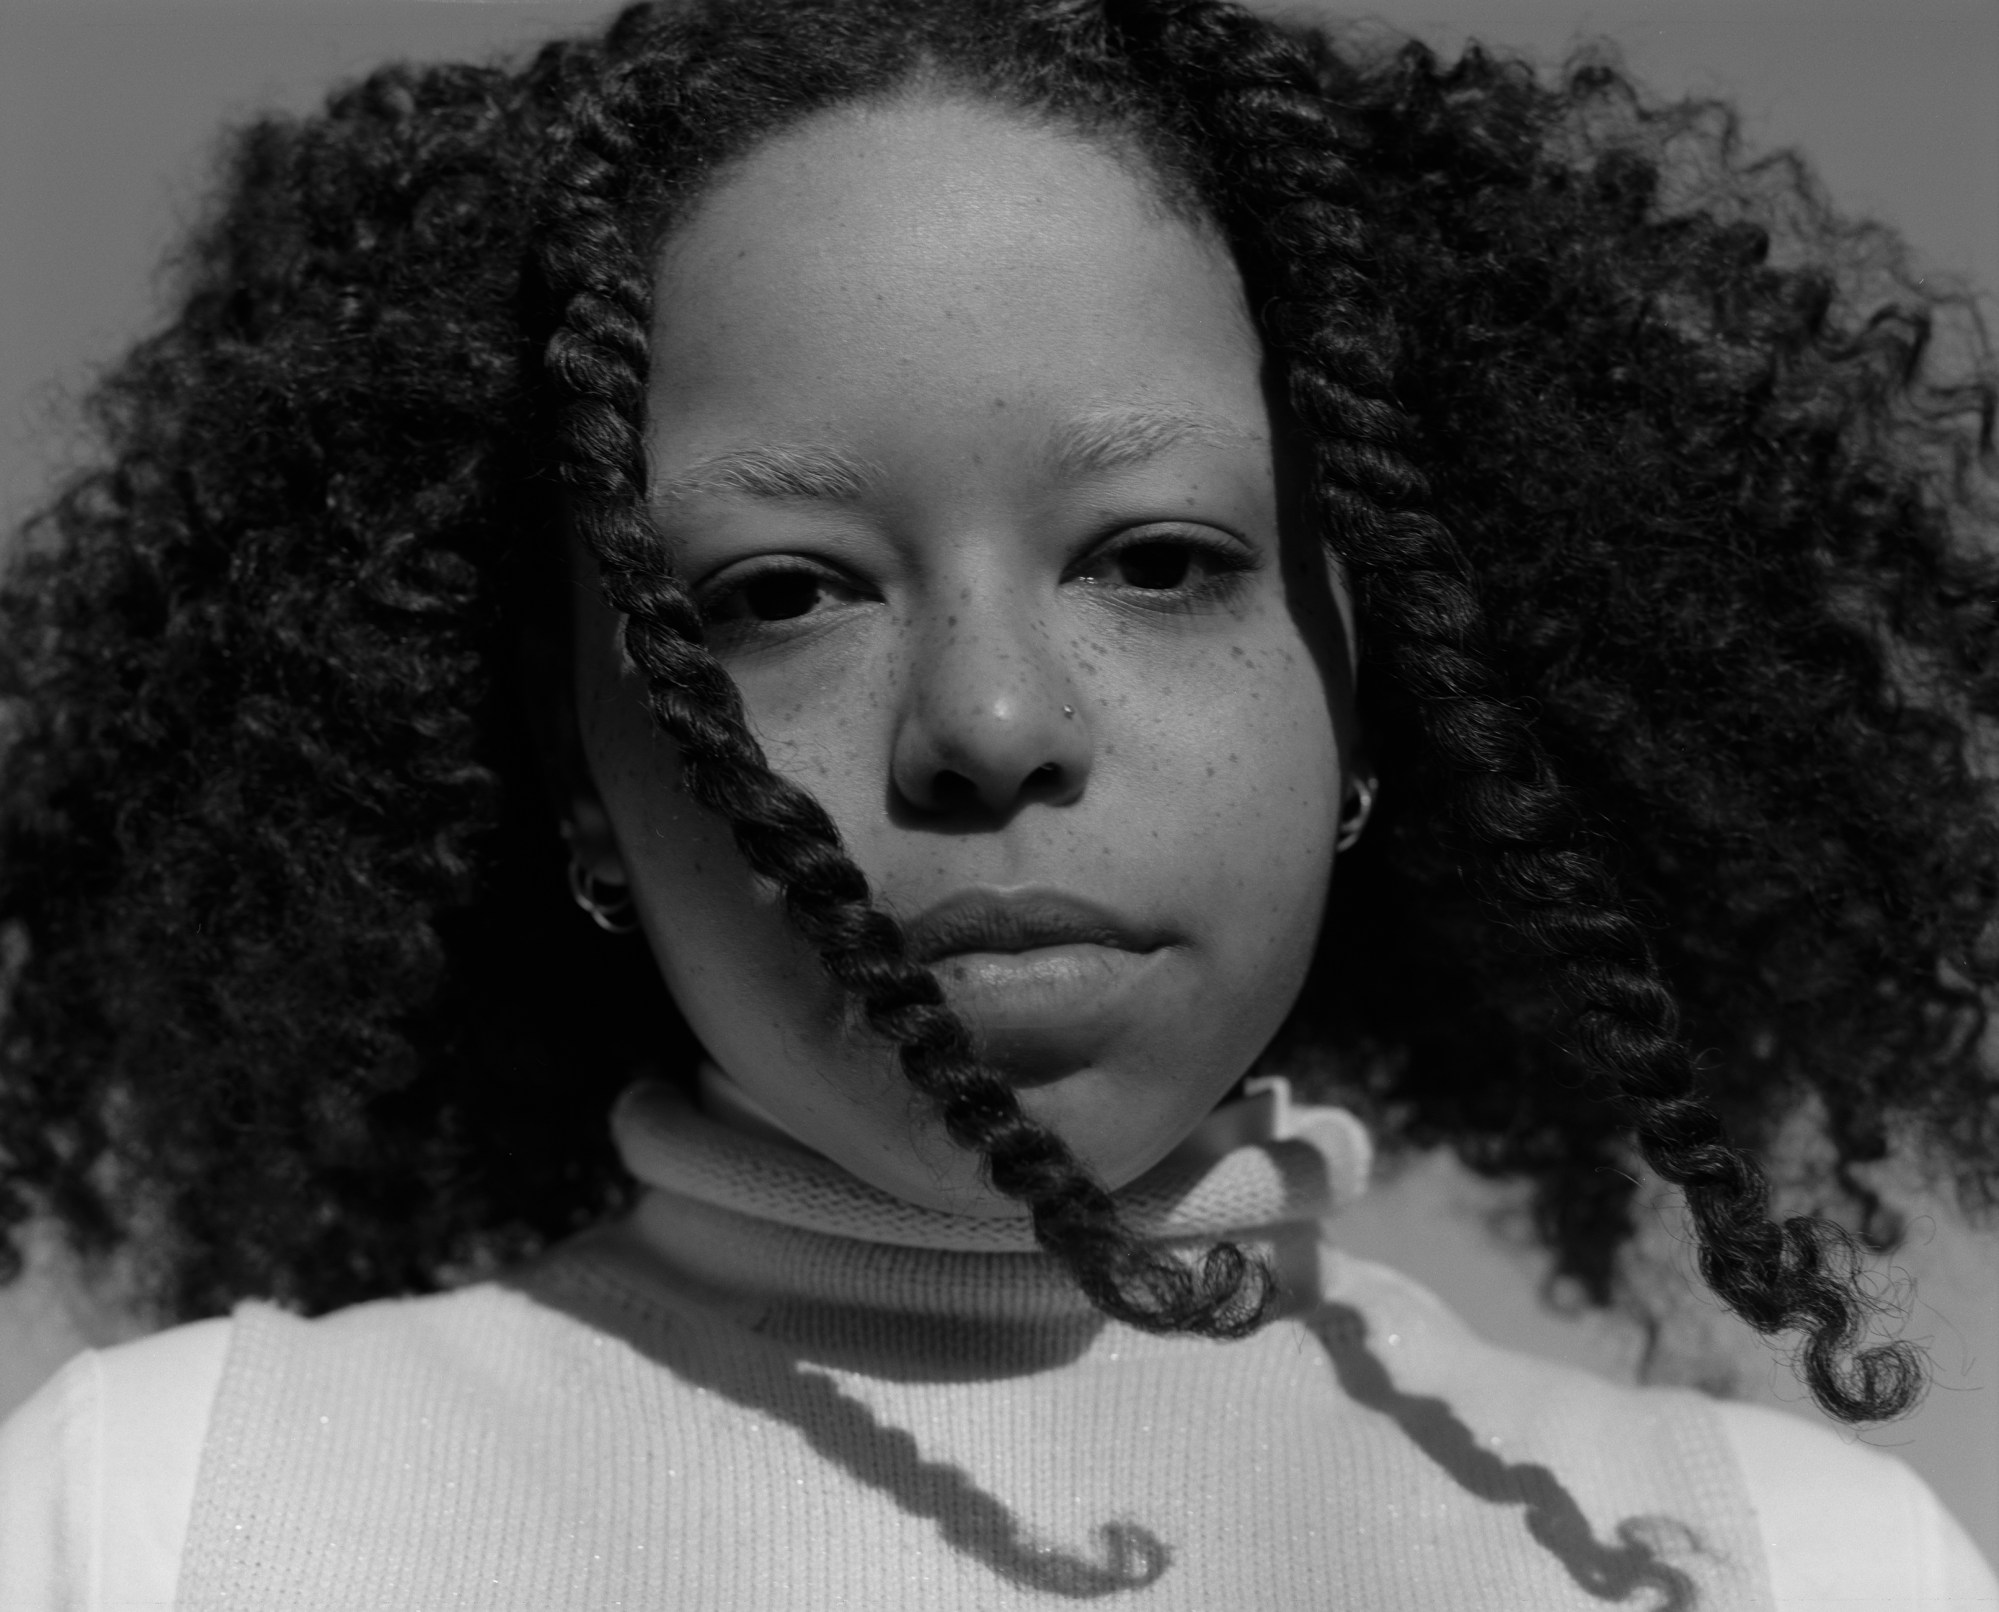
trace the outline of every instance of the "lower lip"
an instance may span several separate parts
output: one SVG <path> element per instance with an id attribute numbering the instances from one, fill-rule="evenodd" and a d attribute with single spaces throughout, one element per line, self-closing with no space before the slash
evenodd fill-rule
<path id="1" fill-rule="evenodd" d="M 1164 951 L 1136 951 L 1092 943 L 1072 943 L 1011 952 L 966 952 L 941 958 L 933 965 L 950 1003 L 989 1035 L 1041 1031 L 1085 1031 L 1123 1009 L 1131 992 L 1157 965 Z"/>

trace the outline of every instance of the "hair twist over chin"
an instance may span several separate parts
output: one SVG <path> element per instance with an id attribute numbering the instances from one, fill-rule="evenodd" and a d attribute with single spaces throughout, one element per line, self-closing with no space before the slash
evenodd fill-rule
<path id="1" fill-rule="evenodd" d="M 1288 369 L 1290 406 L 1317 450 L 1317 494 L 1356 591 L 1366 665 L 1398 684 L 1452 793 L 1459 844 L 1480 858 L 1484 897 L 1550 961 L 1579 1060 L 1617 1090 L 1648 1165 L 1683 1190 L 1698 1237 L 1700 1272 L 1716 1294 L 1762 1334 L 1803 1332 L 1803 1377 L 1822 1409 L 1849 1422 L 1903 1414 L 1927 1383 L 1922 1355 L 1905 1341 L 1864 1345 L 1872 1302 L 1857 1289 L 1850 1235 L 1835 1224 L 1798 1215 L 1773 1223 L 1761 1166 L 1729 1142 L 1717 1113 L 1703 1101 L 1673 992 L 1529 720 L 1494 669 L 1472 567 L 1429 505 L 1426 481 L 1405 456 L 1408 426 L 1391 397 L 1396 331 L 1367 275 L 1365 196 L 1347 161 L 1358 136 L 1308 53 L 1224 0 L 1110 1 L 1109 12 L 1125 38 L 1159 63 L 1211 149 L 1228 154 L 1213 197 Z"/>
<path id="2" fill-rule="evenodd" d="M 702 642 L 703 624 L 646 513 L 645 405 L 652 296 L 647 265 L 626 239 L 631 165 L 665 150 L 685 151 L 692 130 L 712 118 L 672 47 L 648 32 L 644 58 L 628 67 L 615 66 L 562 110 L 565 153 L 552 167 L 537 252 L 545 289 L 561 320 L 546 344 L 546 367 L 556 395 L 555 460 L 575 530 L 597 558 L 606 600 L 622 616 L 624 649 L 646 680 L 650 713 L 677 747 L 683 785 L 692 799 L 727 822 L 749 868 L 776 888 L 787 914 L 870 1029 L 896 1046 L 905 1078 L 933 1104 L 951 1140 L 977 1154 L 993 1187 L 1028 1207 L 1039 1244 L 1065 1263 L 1095 1305 L 1124 1322 L 1150 1330 L 1233 1338 L 1256 1328 L 1274 1296 L 1272 1273 L 1233 1244 L 1212 1245 L 1192 1263 L 1136 1238 L 1121 1222 L 1115 1202 L 1054 1133 L 1025 1114 L 1012 1088 L 980 1064 L 969 1030 L 945 1004 L 936 975 L 909 957 L 901 927 L 872 902 L 866 877 L 845 852 L 836 826 L 809 792 L 772 772 L 745 723 L 738 690 Z M 671 87 L 672 126 L 642 139 L 632 131 L 664 100 Z M 721 76 L 726 64 L 710 56 L 703 69 Z"/>

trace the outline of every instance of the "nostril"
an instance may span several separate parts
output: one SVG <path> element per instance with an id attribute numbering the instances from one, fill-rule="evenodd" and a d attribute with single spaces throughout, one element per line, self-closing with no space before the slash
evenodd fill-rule
<path id="1" fill-rule="evenodd" d="M 1040 765 L 1019 781 L 1016 788 L 1003 791 L 1004 799 L 989 796 L 978 780 L 964 773 L 942 768 L 932 775 L 926 801 L 932 810 L 949 813 L 986 810 L 1004 810 L 1007 804 L 1022 798 L 1043 798 L 1061 793 L 1067 776 L 1060 764 L 1051 762 Z"/>
<path id="2" fill-rule="evenodd" d="M 939 809 L 950 810 L 967 808 L 979 804 L 979 790 L 975 782 L 963 774 L 949 770 L 941 770 L 933 778 L 931 792 L 933 804 Z"/>

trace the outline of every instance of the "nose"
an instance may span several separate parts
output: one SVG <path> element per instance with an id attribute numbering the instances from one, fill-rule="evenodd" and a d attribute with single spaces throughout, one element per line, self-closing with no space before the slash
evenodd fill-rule
<path id="1" fill-rule="evenodd" d="M 1091 727 L 1061 656 L 1042 623 L 1004 599 L 985 604 L 961 595 L 947 613 L 920 629 L 892 758 L 896 792 L 923 813 L 1004 816 L 1033 801 L 1061 805 L 1082 797 L 1094 757 Z"/>

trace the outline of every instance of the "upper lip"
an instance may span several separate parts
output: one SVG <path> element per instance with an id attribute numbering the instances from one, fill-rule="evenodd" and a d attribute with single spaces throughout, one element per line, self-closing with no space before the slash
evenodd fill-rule
<path id="1" fill-rule="evenodd" d="M 956 893 L 930 906 L 905 927 L 911 954 L 925 964 L 955 954 L 973 952 L 1009 953 L 1056 945 L 1090 943 L 1134 951 L 1150 951 L 1160 944 L 1159 938 L 1112 910 L 1063 891 L 1029 888 L 1010 891 L 975 889 Z"/>

